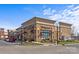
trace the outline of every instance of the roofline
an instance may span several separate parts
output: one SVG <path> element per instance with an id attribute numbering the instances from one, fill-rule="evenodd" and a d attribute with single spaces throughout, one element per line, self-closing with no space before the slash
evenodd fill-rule
<path id="1" fill-rule="evenodd" d="M 71 26 L 72 26 L 72 24 L 64 22 L 59 22 L 59 24 L 65 24 Z"/>
<path id="2" fill-rule="evenodd" d="M 30 18 L 32 19 L 27 20 L 20 25 L 22 25 L 27 22 L 33 19 L 35 17 Z"/>
<path id="3" fill-rule="evenodd" d="M 45 18 L 38 17 L 34 17 L 32 18 L 37 18 L 44 19 L 50 21 L 56 22 L 57 21 Z"/>
<path id="4" fill-rule="evenodd" d="M 53 21 L 55 23 L 57 21 L 48 19 L 39 17 L 34 16 L 36 17 L 33 17 L 30 19 L 26 21 L 21 24 L 22 25 L 27 22 L 35 18 L 35 22 L 36 20 L 36 18 L 43 19 L 50 21 Z"/>

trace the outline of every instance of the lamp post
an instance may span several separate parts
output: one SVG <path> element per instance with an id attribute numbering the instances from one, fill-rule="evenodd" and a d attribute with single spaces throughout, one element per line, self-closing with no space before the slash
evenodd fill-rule
<path id="1" fill-rule="evenodd" d="M 57 25 L 57 39 L 56 43 L 58 46 L 59 34 L 59 27 Z"/>
<path id="2" fill-rule="evenodd" d="M 59 34 L 59 25 L 60 24 L 56 23 L 56 27 L 57 37 L 56 43 L 58 46 Z"/>
<path id="3" fill-rule="evenodd" d="M 21 46 L 23 43 L 23 28 L 21 26 Z"/>

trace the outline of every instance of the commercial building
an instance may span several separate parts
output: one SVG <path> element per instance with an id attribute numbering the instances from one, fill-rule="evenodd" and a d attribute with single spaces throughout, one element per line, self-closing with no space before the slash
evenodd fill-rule
<path id="1" fill-rule="evenodd" d="M 72 31 L 71 27 L 72 25 L 67 23 L 61 22 L 59 22 L 60 27 L 59 25 L 60 34 L 59 35 L 60 39 L 70 40 L 69 39 L 71 40 L 71 36 L 72 34 L 71 29 Z"/>
<path id="2" fill-rule="evenodd" d="M 68 24 L 68 23 L 59 22 L 59 26 L 55 26 L 55 23 L 56 21 L 53 20 L 45 19 L 44 18 L 34 17 L 33 18 L 21 24 L 21 27 L 17 29 L 17 34 L 21 37 L 22 40 L 26 40 L 26 41 L 37 41 L 37 42 L 42 42 L 42 41 L 49 41 L 49 42 L 53 42 L 53 43 L 60 39 L 61 37 L 71 37 L 71 24 Z M 21 36 L 22 36 L 22 37 Z M 68 39 L 68 38 L 67 38 Z"/>
<path id="3" fill-rule="evenodd" d="M 0 28 L 0 39 L 4 39 L 4 28 Z"/>
<path id="4" fill-rule="evenodd" d="M 8 38 L 8 31 L 3 28 L 0 28 L 0 39 L 4 39 Z"/>
<path id="5" fill-rule="evenodd" d="M 8 31 L 6 31 L 8 30 L 4 31 L 4 39 L 7 39 L 8 37 Z"/>

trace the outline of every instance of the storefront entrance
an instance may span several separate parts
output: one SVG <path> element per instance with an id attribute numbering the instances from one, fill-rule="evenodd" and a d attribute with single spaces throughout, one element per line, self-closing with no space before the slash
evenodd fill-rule
<path id="1" fill-rule="evenodd" d="M 47 42 L 45 41 L 50 41 L 51 37 L 51 31 L 49 30 L 41 30 L 40 34 L 41 38 L 41 40 Z"/>

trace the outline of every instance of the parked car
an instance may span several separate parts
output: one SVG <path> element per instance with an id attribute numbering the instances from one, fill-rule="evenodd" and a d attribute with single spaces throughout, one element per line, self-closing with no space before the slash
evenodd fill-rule
<path id="1" fill-rule="evenodd" d="M 16 40 L 14 36 L 10 36 L 12 37 L 9 37 L 9 42 L 15 42 L 15 40 Z"/>
<path id="2" fill-rule="evenodd" d="M 15 42 L 16 39 L 12 36 L 10 37 L 5 39 L 5 41 L 10 42 Z"/>
<path id="3" fill-rule="evenodd" d="M 9 40 L 9 38 L 5 38 L 4 40 L 8 42 Z"/>

